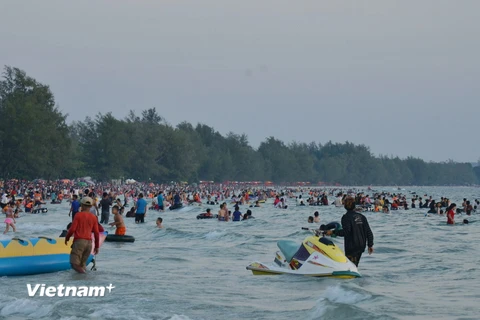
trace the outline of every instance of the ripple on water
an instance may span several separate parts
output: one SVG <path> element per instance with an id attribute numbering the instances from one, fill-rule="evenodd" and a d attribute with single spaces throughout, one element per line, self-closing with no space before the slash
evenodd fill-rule
<path id="1" fill-rule="evenodd" d="M 8 318 L 18 317 L 22 316 L 36 319 L 46 317 L 50 314 L 53 309 L 53 305 L 51 304 L 42 303 L 39 301 L 33 301 L 30 299 L 12 299 L 8 301 L 0 303 L 0 316 Z"/>

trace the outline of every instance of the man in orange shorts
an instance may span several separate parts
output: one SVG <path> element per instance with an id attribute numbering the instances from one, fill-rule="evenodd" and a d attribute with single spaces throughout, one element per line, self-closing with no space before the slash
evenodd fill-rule
<path id="1" fill-rule="evenodd" d="M 114 222 L 113 222 L 108 225 L 112 226 L 116 226 L 116 230 L 115 235 L 125 235 L 126 231 L 126 229 L 123 218 L 120 213 L 120 209 L 118 205 L 114 205 L 112 209 L 112 213 L 114 216 Z"/>

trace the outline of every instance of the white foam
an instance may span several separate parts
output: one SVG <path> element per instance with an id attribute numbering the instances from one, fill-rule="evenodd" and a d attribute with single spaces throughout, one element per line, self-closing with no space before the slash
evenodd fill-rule
<path id="1" fill-rule="evenodd" d="M 358 293 L 353 291 L 344 289 L 339 285 L 335 286 L 331 286 L 327 287 L 323 294 L 321 298 L 318 299 L 311 318 L 314 319 L 322 318 L 327 312 L 336 308 L 332 305 L 329 305 L 329 302 L 340 304 L 355 304 L 362 301 L 369 299 L 372 295 Z"/>
<path id="2" fill-rule="evenodd" d="M 329 309 L 330 307 L 328 306 L 324 303 L 325 299 L 321 298 L 317 303 L 313 312 L 311 319 L 321 319 L 326 313 Z"/>
<path id="3" fill-rule="evenodd" d="M 176 315 L 176 314 L 172 316 L 169 320 L 190 320 L 192 319 L 184 315 Z"/>
<path id="4" fill-rule="evenodd" d="M 186 206 L 188 207 L 184 207 L 178 210 L 177 212 L 184 213 L 189 212 L 196 209 L 196 206 Z"/>
<path id="5" fill-rule="evenodd" d="M 327 287 L 323 295 L 323 298 L 331 302 L 337 303 L 348 304 L 354 304 L 371 298 L 371 295 L 358 293 L 353 291 L 345 289 L 338 285 L 334 287 Z"/>
<path id="6" fill-rule="evenodd" d="M 6 303 L 0 310 L 0 315 L 5 317 L 17 314 L 26 315 L 33 318 L 38 318 L 45 317 L 52 311 L 53 307 L 52 305 L 38 303 L 38 302 L 26 299 L 16 299 Z"/>
<path id="7" fill-rule="evenodd" d="M 208 232 L 205 236 L 205 238 L 210 240 L 215 239 L 221 238 L 223 236 L 227 234 L 225 233 L 227 232 L 223 231 L 213 230 L 215 231 Z"/>
<path id="8" fill-rule="evenodd" d="M 92 318 L 97 318 L 101 319 L 108 318 L 119 318 L 119 313 L 118 306 L 113 305 L 109 304 L 106 304 L 102 305 L 101 309 L 95 311 L 89 316 Z M 121 318 L 134 319 L 143 320 L 143 319 L 147 320 L 148 318 L 141 317 L 138 313 L 137 311 L 131 310 L 121 310 Z"/>
<path id="9" fill-rule="evenodd" d="M 57 224 L 49 224 L 33 223 L 29 222 L 27 223 L 23 223 L 23 221 L 18 221 L 17 219 L 17 225 L 16 223 L 17 231 L 18 231 L 24 234 L 29 234 L 46 232 L 50 232 L 53 230 L 61 230 L 65 228 L 66 226 L 61 225 Z"/>

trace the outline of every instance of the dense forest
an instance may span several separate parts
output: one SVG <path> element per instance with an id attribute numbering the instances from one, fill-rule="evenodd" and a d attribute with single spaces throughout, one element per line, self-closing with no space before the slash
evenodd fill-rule
<path id="1" fill-rule="evenodd" d="M 131 178 L 141 181 L 163 182 L 176 181 L 196 182 L 200 180 L 225 181 L 270 181 L 281 183 L 304 182 L 351 185 L 456 185 L 477 184 L 480 180 L 480 167 L 473 168 L 470 163 L 456 163 L 452 161 L 438 163 L 428 162 L 412 157 L 401 159 L 397 157 L 374 156 L 367 146 L 348 143 L 285 143 L 273 137 L 266 138 L 257 149 L 250 146 L 246 135 L 231 133 L 222 135 L 213 128 L 203 124 L 194 125 L 184 122 L 175 127 L 168 124 L 155 108 L 146 110 L 139 115 L 132 111 L 125 119 L 117 119 L 110 112 L 67 125 L 65 115 L 56 106 L 54 97 L 48 86 L 38 82 L 19 69 L 5 66 L 0 86 L 0 178 L 52 179 L 91 176 L 100 180 Z"/>

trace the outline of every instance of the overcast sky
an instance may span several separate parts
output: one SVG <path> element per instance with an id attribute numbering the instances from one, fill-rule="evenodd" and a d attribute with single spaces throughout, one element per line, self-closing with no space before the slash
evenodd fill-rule
<path id="1" fill-rule="evenodd" d="M 480 0 L 446 1 L 438 0 L 398 1 L 246 0 L 238 1 L 224 0 L 160 1 L 128 0 L 102 1 L 0 0 L 0 64 L 21 68 L 40 82 L 50 85 L 60 109 L 69 115 L 69 122 L 109 111 L 122 118 L 132 109 L 139 111 L 153 107 L 173 126 L 183 121 L 206 123 L 224 134 L 230 131 L 247 134 L 254 148 L 269 135 L 284 141 L 350 142 L 367 144 L 375 154 L 421 157 L 426 160 L 476 161 L 480 156 L 479 136 L 480 126 Z"/>

